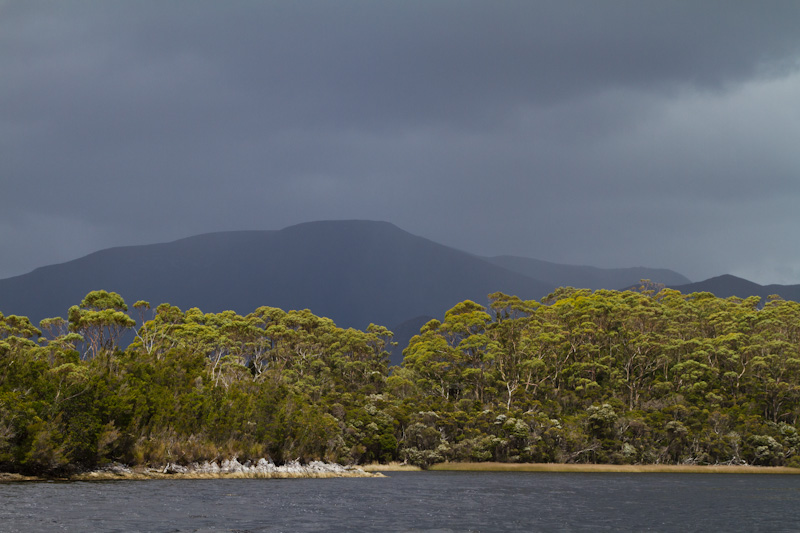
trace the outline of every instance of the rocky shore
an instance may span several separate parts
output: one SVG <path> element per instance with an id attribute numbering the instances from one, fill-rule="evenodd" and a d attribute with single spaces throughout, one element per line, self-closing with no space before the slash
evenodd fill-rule
<path id="1" fill-rule="evenodd" d="M 380 473 L 367 472 L 358 467 L 315 461 L 305 464 L 294 461 L 278 466 L 263 458 L 254 463 L 250 461 L 241 464 L 236 458 L 220 461 L 219 463 L 215 461 L 182 465 L 171 463 L 158 467 L 131 467 L 119 463 L 115 463 L 94 471 L 71 475 L 66 479 L 78 481 L 107 480 L 181 479 L 255 478 L 271 479 L 300 478 L 367 477 L 383 477 Z M 13 481 L 38 480 L 39 478 L 8 474 L 0 476 L 0 481 Z"/>

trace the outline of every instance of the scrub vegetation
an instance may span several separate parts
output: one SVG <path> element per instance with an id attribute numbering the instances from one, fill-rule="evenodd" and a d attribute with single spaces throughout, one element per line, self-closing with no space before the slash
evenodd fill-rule
<path id="1" fill-rule="evenodd" d="M 404 350 L 403 366 L 389 368 L 387 351 L 393 333 L 373 324 L 364 331 L 338 328 L 331 320 L 303 311 L 262 307 L 243 317 L 232 311 L 212 313 L 138 301 L 129 308 L 117 293 L 96 290 L 70 309 L 67 318 L 45 319 L 36 328 L 26 317 L 0 315 L 0 470 L 27 475 L 66 475 L 118 462 L 130 465 L 186 464 L 235 457 L 243 461 L 267 457 L 276 462 L 323 460 L 348 464 L 403 462 L 425 468 L 441 462 L 476 462 L 651 465 L 727 465 L 800 466 L 800 304 L 775 298 L 721 299 L 709 293 L 684 294 L 645 283 L 636 291 L 560 289 L 538 303 L 499 293 L 490 295 L 488 308 L 467 300 L 425 325 Z"/>

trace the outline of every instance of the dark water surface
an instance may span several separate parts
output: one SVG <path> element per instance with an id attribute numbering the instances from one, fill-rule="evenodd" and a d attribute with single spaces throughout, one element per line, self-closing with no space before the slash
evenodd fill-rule
<path id="1" fill-rule="evenodd" d="M 298 479 L 292 480 L 226 479 L 218 480 L 165 480 L 61 483 L 45 482 L 0 483 L 0 531 L 136 531 L 159 532 L 207 531 L 442 531 L 800 531 L 800 475 L 555 473 L 475 473 L 421 472 L 417 473 L 391 473 L 385 478 Z"/>

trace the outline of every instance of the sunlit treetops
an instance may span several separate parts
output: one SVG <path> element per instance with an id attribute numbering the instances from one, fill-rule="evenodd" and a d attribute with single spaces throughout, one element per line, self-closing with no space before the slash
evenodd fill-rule
<path id="1" fill-rule="evenodd" d="M 800 465 L 797 426 L 800 409 L 800 304 L 775 298 L 720 299 L 707 292 L 688 295 L 644 283 L 639 291 L 593 291 L 562 287 L 538 303 L 499 293 L 489 294 L 487 306 L 466 300 L 425 325 L 404 349 L 404 365 L 389 369 L 388 353 L 393 333 L 373 324 L 364 331 L 345 329 L 307 310 L 289 311 L 263 306 L 244 316 L 231 311 L 212 313 L 138 301 L 129 308 L 117 293 L 95 290 L 68 311 L 67 319 L 49 318 L 36 327 L 25 317 L 0 315 L 0 469 L 52 475 L 114 462 L 153 465 L 218 459 L 222 457 L 328 460 L 350 463 L 403 460 L 423 466 L 440 461 L 498 461 Z"/>

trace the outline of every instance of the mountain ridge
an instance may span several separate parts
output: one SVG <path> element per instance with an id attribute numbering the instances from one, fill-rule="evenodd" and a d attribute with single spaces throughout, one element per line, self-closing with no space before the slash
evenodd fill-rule
<path id="1" fill-rule="evenodd" d="M 155 304 L 165 302 L 184 308 L 199 307 L 208 313 L 229 309 L 245 314 L 262 305 L 286 308 L 306 308 L 335 320 L 339 325 L 363 328 L 372 322 L 392 325 L 422 314 L 439 315 L 462 299 L 483 299 L 494 290 L 513 291 L 540 298 L 550 287 L 529 277 L 494 266 L 476 256 L 411 234 L 390 223 L 365 221 L 325 221 L 300 224 L 279 230 L 250 230 L 201 234 L 163 243 L 107 248 L 68 262 L 40 267 L 29 273 L 0 280 L 0 312 L 29 316 L 35 322 L 45 317 L 64 316 L 69 306 L 78 303 L 87 292 L 101 288 L 119 293 L 128 301 L 143 299 Z"/>
<path id="2" fill-rule="evenodd" d="M 689 279 L 682 275 L 669 269 L 641 267 L 617 268 L 604 268 L 554 263 L 537 259 L 510 255 L 501 255 L 487 258 L 493 263 L 513 271 L 525 274 L 558 286 L 565 286 L 570 285 L 581 288 L 616 290 L 630 284 L 629 280 L 653 279 L 668 285 L 692 283 Z"/>
<path id="3" fill-rule="evenodd" d="M 339 326 L 363 328 L 372 322 L 390 327 L 400 326 L 418 316 L 441 317 L 448 308 L 468 298 L 485 304 L 488 293 L 501 291 L 527 299 L 541 299 L 559 286 L 619 290 L 636 284 L 643 276 L 685 293 L 708 291 L 722 297 L 778 294 L 786 299 L 800 299 L 800 286 L 760 285 L 729 274 L 694 283 L 672 270 L 640 267 L 613 269 L 561 264 L 516 256 L 481 257 L 413 234 L 385 221 L 341 220 L 307 222 L 276 230 L 246 230 L 203 233 L 166 242 L 105 248 L 67 262 L 41 266 L 26 274 L 0 279 L 0 312 L 28 316 L 35 323 L 46 317 L 63 316 L 91 290 L 104 289 L 120 293 L 127 301 L 148 300 L 153 304 L 170 303 L 185 309 L 196 306 L 208 313 L 231 309 L 244 315 L 263 305 L 291 309 L 309 309 L 316 314 L 332 318 Z"/>
<path id="4" fill-rule="evenodd" d="M 680 285 L 668 285 L 668 286 L 685 294 L 690 294 L 694 292 L 709 292 L 720 298 L 738 297 L 745 298 L 756 295 L 762 299 L 762 304 L 769 296 L 776 295 L 786 300 L 800 301 L 800 285 L 786 285 L 776 284 L 762 285 L 740 277 L 729 274 L 723 274 L 698 282 Z"/>

